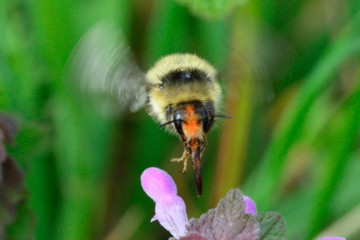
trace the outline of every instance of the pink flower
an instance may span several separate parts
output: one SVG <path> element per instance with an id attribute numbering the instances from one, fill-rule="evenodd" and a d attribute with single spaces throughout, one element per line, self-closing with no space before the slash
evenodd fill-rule
<path id="1" fill-rule="evenodd" d="M 187 240 L 215 240 L 219 239 L 230 240 L 236 240 L 245 239 L 249 240 L 266 239 L 285 239 L 285 222 L 279 214 L 273 212 L 257 214 L 256 203 L 250 198 L 244 195 L 237 189 L 230 190 L 225 198 L 220 201 L 216 208 L 210 210 L 198 219 L 194 219 L 188 220 L 185 203 L 181 197 L 177 195 L 177 189 L 173 180 L 169 174 L 162 170 L 154 167 L 150 167 L 143 172 L 141 176 L 141 184 L 144 191 L 155 203 L 155 215 L 150 222 L 157 220 L 166 230 L 170 232 L 174 239 Z M 317 240 L 345 240 L 345 238 L 339 237 L 322 237 Z"/>
<path id="2" fill-rule="evenodd" d="M 174 238 L 178 239 L 187 235 L 187 231 L 186 227 L 190 224 L 186 212 L 186 206 L 182 198 L 177 195 L 177 189 L 173 180 L 169 174 L 162 170 L 154 167 L 150 167 L 143 172 L 141 176 L 141 184 L 144 191 L 155 203 L 155 216 L 150 220 L 153 221 L 158 220 L 161 225 L 167 230 L 169 231 Z M 245 204 L 245 214 L 250 214 L 254 216 L 256 215 L 256 205 L 249 197 L 243 196 L 243 201 Z"/>
<path id="3" fill-rule="evenodd" d="M 157 168 L 152 167 L 147 169 L 142 173 L 141 178 L 141 184 L 145 192 L 148 196 L 154 200 L 155 204 L 155 215 L 151 221 L 158 220 L 161 225 L 172 234 L 173 237 L 178 238 L 186 235 L 186 225 L 188 224 L 188 220 L 186 212 L 186 207 L 184 202 L 182 198 L 177 195 L 177 189 L 175 184 L 173 180 L 166 172 L 162 170 Z"/>
<path id="4" fill-rule="evenodd" d="M 256 215 L 257 211 L 255 202 L 249 197 L 247 196 L 243 196 L 243 201 L 245 204 L 245 212 L 246 214 L 250 214 L 254 216 Z"/>

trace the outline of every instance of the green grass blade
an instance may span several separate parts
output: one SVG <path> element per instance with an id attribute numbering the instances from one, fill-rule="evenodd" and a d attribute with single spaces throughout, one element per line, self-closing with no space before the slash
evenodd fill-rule
<path id="1" fill-rule="evenodd" d="M 326 133 L 327 137 L 324 137 L 324 150 L 320 155 L 326 158 L 324 164 L 319 172 L 319 176 L 317 181 L 319 185 L 316 193 L 311 216 L 309 220 L 309 227 L 308 236 L 309 238 L 314 236 L 324 227 L 332 201 L 329 200 L 334 199 L 337 192 L 339 181 L 342 177 L 346 166 L 359 134 L 360 126 L 360 87 L 359 87 L 345 104 L 338 115 L 331 120 L 330 125 L 330 132 Z"/>
<path id="2" fill-rule="evenodd" d="M 253 177 L 247 182 L 246 189 L 249 193 L 257 202 L 260 209 L 266 209 L 273 204 L 276 199 L 280 182 L 283 174 L 284 164 L 288 153 L 291 147 L 301 134 L 302 126 L 312 105 L 326 88 L 332 81 L 334 75 L 342 64 L 350 57 L 359 52 L 360 48 L 360 29 L 357 27 L 360 23 L 360 17 L 358 16 L 353 21 L 338 38 L 331 47 L 326 55 L 322 58 L 304 83 L 297 96 L 290 105 L 278 126 L 274 137 L 265 155 L 263 164 Z"/>
<path id="3" fill-rule="evenodd" d="M 230 12 L 235 8 L 244 4 L 248 1 L 244 0 L 221 0 L 223 1 L 215 0 L 178 0 L 178 2 L 187 6 L 192 13 L 200 17 L 207 19 L 218 19 L 223 17 Z"/>

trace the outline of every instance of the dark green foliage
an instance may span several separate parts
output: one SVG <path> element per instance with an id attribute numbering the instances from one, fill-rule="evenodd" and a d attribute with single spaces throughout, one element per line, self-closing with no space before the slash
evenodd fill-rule
<path id="1" fill-rule="evenodd" d="M 4 204 L 0 201 L 0 223 L 13 223 L 6 228 L 7 239 L 67 240 L 112 239 L 166 239 L 170 237 L 157 223 L 150 224 L 154 210 L 151 202 L 141 190 L 139 177 L 144 169 L 151 166 L 163 168 L 172 175 L 187 206 L 188 216 L 196 218 L 217 204 L 231 188 L 238 187 L 256 201 L 259 212 L 278 211 L 286 221 L 287 239 L 311 239 L 328 227 L 327 235 L 341 234 L 349 239 L 359 239 L 360 224 L 343 217 L 360 204 L 357 182 L 360 171 L 359 159 L 360 105 L 359 91 L 360 85 L 360 34 L 359 1 L 333 1 L 331 6 L 319 1 L 179 1 L 142 1 L 118 0 L 90 1 L 6 0 L 0 2 L 0 111 L 14 115 L 19 123 L 19 131 L 12 146 L 5 146 L 8 158 L 0 163 L 11 163 L 24 173 L 25 189 L 17 188 L 10 202 L 18 202 L 25 191 L 24 201 L 18 206 L 15 214 L 2 215 Z M 143 110 L 137 113 L 125 113 L 116 119 L 108 119 L 99 114 L 93 105 L 76 93 L 72 82 L 68 79 L 69 59 L 76 44 L 87 30 L 98 22 L 113 24 L 123 31 L 141 68 L 145 71 L 160 57 L 169 53 L 180 52 L 195 53 L 207 59 L 218 68 L 227 97 L 224 101 L 224 113 L 232 115 L 232 119 L 220 120 L 218 126 L 209 134 L 209 144 L 203 156 L 203 173 L 204 195 L 197 199 L 192 169 L 185 175 L 181 174 L 181 166 L 167 161 L 182 154 L 182 144 L 176 137 L 170 136 L 157 126 Z M 264 215 L 262 219 L 272 222 L 278 217 Z M 332 225 L 340 219 L 348 228 Z M 230 84 L 226 84 L 226 78 L 231 78 Z"/>

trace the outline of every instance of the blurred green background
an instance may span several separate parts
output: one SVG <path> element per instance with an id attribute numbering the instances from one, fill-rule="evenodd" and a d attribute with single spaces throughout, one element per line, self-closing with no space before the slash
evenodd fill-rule
<path id="1" fill-rule="evenodd" d="M 154 204 L 140 188 L 140 175 L 144 169 L 151 166 L 163 168 L 174 177 L 179 193 L 185 200 L 189 217 L 196 217 L 215 205 L 231 188 L 238 187 L 257 202 L 259 212 L 278 211 L 286 218 L 288 239 L 312 239 L 319 234 L 339 235 L 352 239 L 360 239 L 360 144 L 359 140 L 360 126 L 360 1 L 325 0 L 319 1 L 291 0 L 243 1 L 229 0 L 195 1 L 67 0 L 59 1 L 37 0 L 5 0 L 0 2 L 0 107 L 2 112 L 10 113 L 19 120 L 20 130 L 14 145 L 7 148 L 24 172 L 26 191 L 23 201 L 17 207 L 17 218 L 6 228 L 7 239 L 77 239 L 166 239 L 170 236 L 157 222 L 149 223 L 154 213 Z M 184 176 L 178 163 L 169 164 L 168 159 L 182 155 L 182 145 L 176 137 L 168 135 L 142 110 L 134 114 L 126 113 L 116 119 L 107 119 L 98 114 L 96 110 L 76 97 L 66 77 L 70 54 L 83 34 L 99 21 L 115 24 L 123 31 L 141 68 L 145 71 L 160 57 L 169 53 L 180 52 L 195 53 L 209 60 L 231 84 L 225 84 L 224 112 L 234 118 L 221 121 L 209 136 L 209 144 L 203 157 L 204 195 L 198 199 L 191 168 Z"/>

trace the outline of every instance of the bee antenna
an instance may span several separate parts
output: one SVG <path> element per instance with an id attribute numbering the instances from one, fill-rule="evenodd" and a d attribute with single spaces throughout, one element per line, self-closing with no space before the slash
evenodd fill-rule
<path id="1" fill-rule="evenodd" d="M 233 117 L 228 115 L 222 114 L 215 114 L 214 117 L 221 118 L 231 118 Z"/>
<path id="2" fill-rule="evenodd" d="M 165 126 L 170 124 L 174 122 L 174 120 L 170 121 L 169 121 L 165 123 L 159 125 L 160 128 L 165 127 Z"/>

